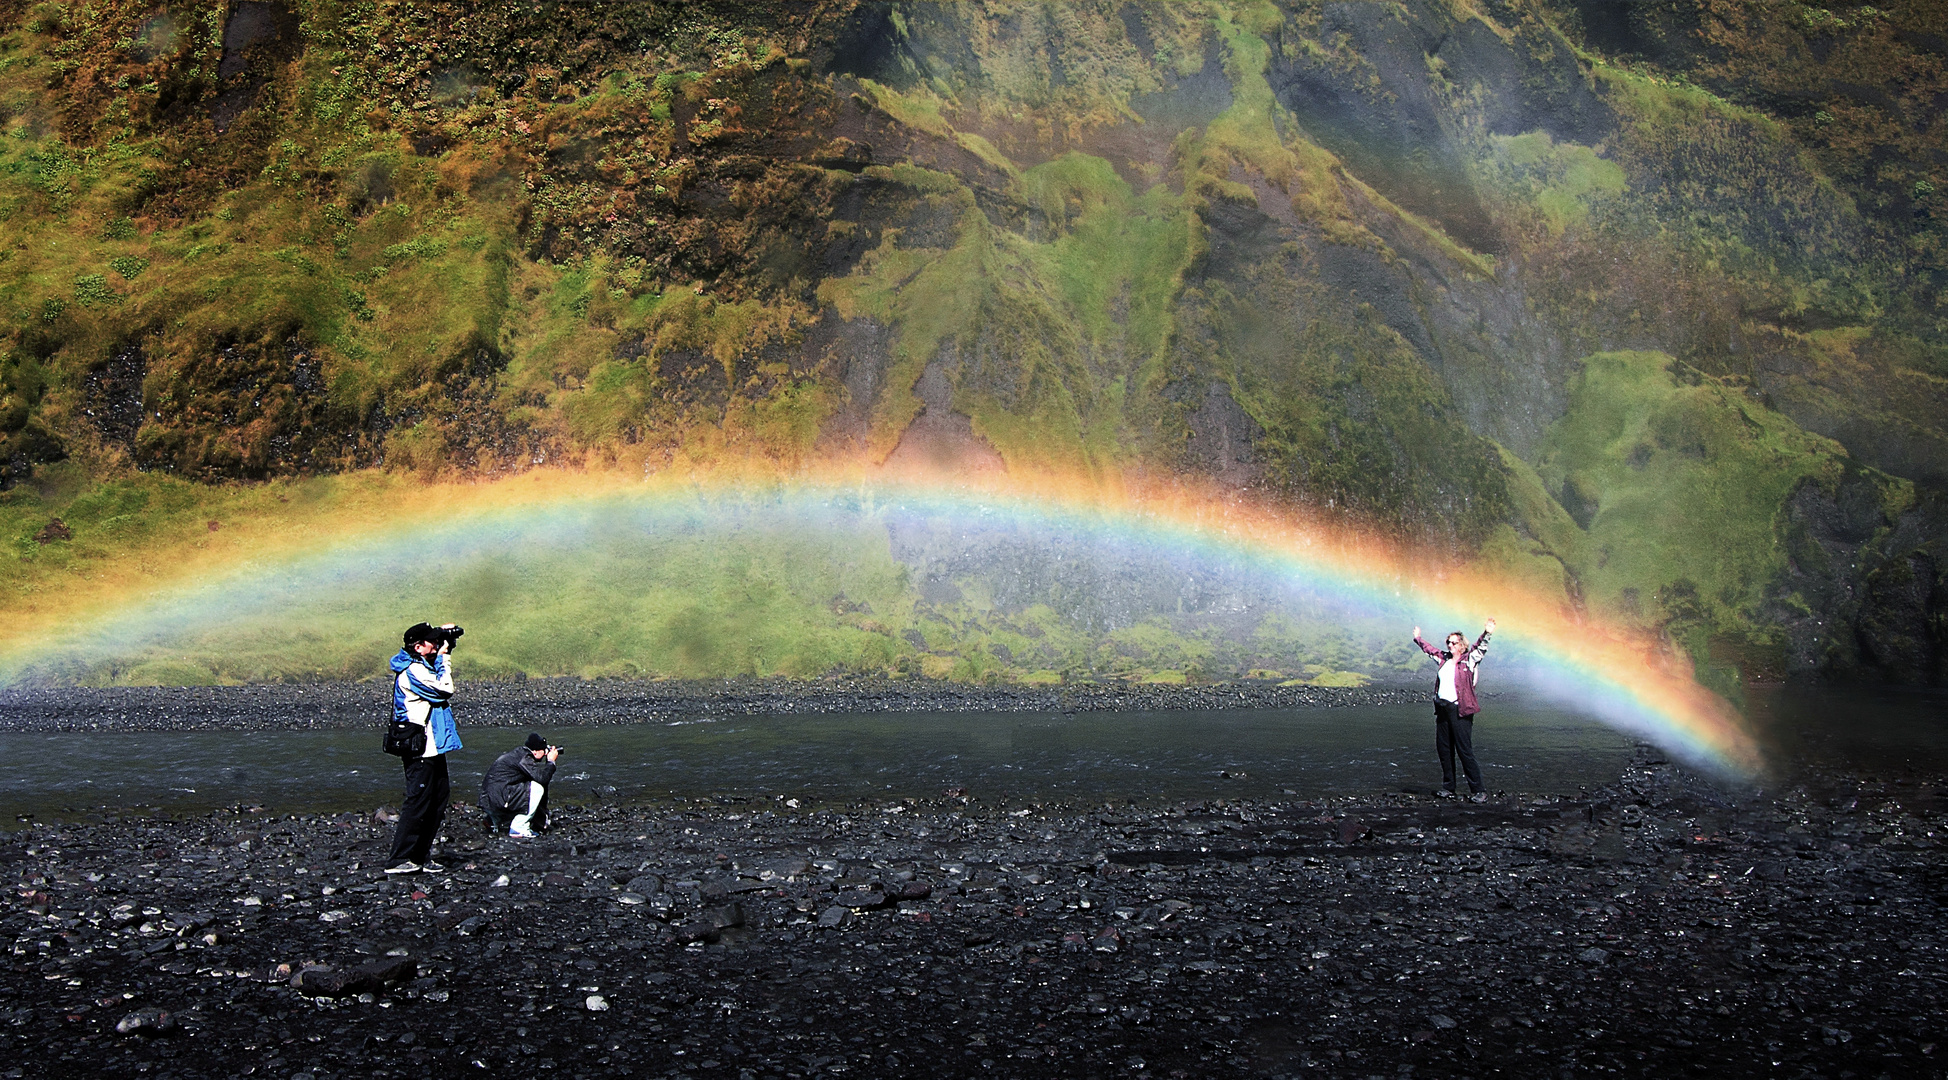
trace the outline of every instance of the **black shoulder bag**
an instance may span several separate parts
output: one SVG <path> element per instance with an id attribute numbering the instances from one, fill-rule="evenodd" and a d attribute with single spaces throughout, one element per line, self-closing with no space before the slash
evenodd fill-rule
<path id="1" fill-rule="evenodd" d="M 422 756 L 426 747 L 427 729 L 423 726 L 393 719 L 389 725 L 383 741 L 383 748 L 385 753 L 403 758 L 412 758 Z"/>

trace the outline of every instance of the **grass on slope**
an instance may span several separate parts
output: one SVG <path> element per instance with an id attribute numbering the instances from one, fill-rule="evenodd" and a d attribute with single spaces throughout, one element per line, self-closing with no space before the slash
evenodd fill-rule
<path id="1" fill-rule="evenodd" d="M 1529 515 L 1531 536 L 1563 564 L 1593 611 L 1612 611 L 1666 628 L 1703 666 L 1714 635 L 1761 646 L 1774 636 L 1760 612 L 1787 569 L 1783 508 L 1802 482 L 1832 488 L 1850 463 L 1838 443 L 1806 431 L 1762 403 L 1740 380 L 1710 378 L 1659 353 L 1625 352 L 1590 355 L 1571 388 L 1569 412 L 1552 427 L 1538 459 L 1536 475 L 1583 528 L 1574 534 L 1544 506 Z M 1906 483 L 1885 478 L 1891 492 Z"/>
<path id="2" fill-rule="evenodd" d="M 1076 538 L 1031 540 L 1024 554 L 1056 569 L 1045 583 L 1023 592 L 1020 561 L 968 558 L 939 591 L 922 588 L 913 564 L 893 556 L 893 520 L 863 509 L 789 510 L 772 505 L 761 484 L 734 498 L 704 499 L 677 482 L 640 483 L 612 473 L 539 471 L 493 484 L 431 484 L 386 472 L 219 488 L 151 475 L 59 493 L 17 488 L 0 496 L 2 611 L 0 679 L 183 684 L 365 678 L 379 672 L 402 627 L 425 618 L 469 625 L 464 659 L 475 676 L 556 675 L 705 678 L 748 674 L 808 677 L 843 671 L 1032 683 L 1079 677 L 1218 679 L 1256 670 L 1309 679 L 1363 678 L 1404 662 L 1381 626 L 1299 598 L 1273 602 L 1270 583 L 1231 585 L 1259 598 L 1248 617 L 1216 609 L 1184 611 L 1177 592 L 1146 584 L 1157 576 L 1221 574 L 1158 548 L 1123 568 L 1075 560 Z M 963 542 L 973 522 L 947 519 L 923 526 L 951 546 Z M 897 526 L 910 544 L 915 524 Z"/>

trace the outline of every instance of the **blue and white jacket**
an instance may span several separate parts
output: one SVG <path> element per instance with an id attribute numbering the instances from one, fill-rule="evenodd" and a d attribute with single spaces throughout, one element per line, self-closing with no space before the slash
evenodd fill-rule
<path id="1" fill-rule="evenodd" d="M 427 727 L 428 735 L 424 756 L 431 757 L 462 748 L 450 702 L 455 690 L 449 658 L 446 654 L 436 653 L 424 660 L 403 647 L 391 660 L 390 666 L 395 675 L 394 700 L 394 720 Z"/>

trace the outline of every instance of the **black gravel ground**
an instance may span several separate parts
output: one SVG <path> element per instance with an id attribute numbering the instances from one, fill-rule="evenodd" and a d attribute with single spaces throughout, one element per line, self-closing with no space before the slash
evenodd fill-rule
<path id="1" fill-rule="evenodd" d="M 914 679 L 843 678 L 810 682 L 767 679 L 656 682 L 556 678 L 501 682 L 464 681 L 464 725 L 555 727 L 663 721 L 695 716 L 780 715 L 898 712 L 1075 712 L 1309 708 L 1421 702 L 1428 696 L 1423 681 L 1409 685 L 1332 688 L 1245 682 L 1193 686 L 1116 683 L 1079 683 L 1052 687 L 978 686 Z M 29 688 L 0 691 L 0 731 L 143 731 L 295 729 L 377 727 L 390 702 L 390 682 L 344 684 L 278 684 L 243 687 L 137 687 L 98 689 Z"/>
<path id="2" fill-rule="evenodd" d="M 1480 806 L 1400 793 L 1340 801 L 1213 802 L 1176 806 L 997 807 L 954 791 L 926 801 L 827 807 L 723 803 L 567 806 L 538 841 L 489 837 L 468 807 L 450 815 L 441 873 L 390 879 L 379 872 L 391 835 L 384 813 L 271 817 L 240 808 L 191 818 L 32 825 L 0 842 L 0 862 L 18 885 L 0 922 L 12 950 L 0 978 L 0 1076 L 364 1078 L 475 1075 L 594 1077 L 1584 1076 L 1943 1076 L 1944 777 L 1801 775 L 1788 790 L 1725 794 L 1647 753 L 1612 786 L 1577 801 L 1503 794 Z"/>

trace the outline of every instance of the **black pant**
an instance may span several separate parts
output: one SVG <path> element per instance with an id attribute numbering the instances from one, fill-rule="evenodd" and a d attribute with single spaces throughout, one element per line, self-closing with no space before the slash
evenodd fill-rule
<path id="1" fill-rule="evenodd" d="M 1435 700 L 1436 729 L 1436 746 L 1442 769 L 1444 789 L 1450 792 L 1456 791 L 1455 757 L 1458 753 L 1472 792 L 1477 793 L 1484 791 L 1484 784 L 1472 746 L 1473 716 L 1461 717 L 1458 703 Z"/>
<path id="2" fill-rule="evenodd" d="M 450 787 L 446 760 L 443 755 L 406 759 L 404 763 L 405 799 L 401 808 L 389 865 L 396 865 L 405 861 L 423 864 L 430 858 L 432 846 L 440 830 L 450 796 Z"/>

